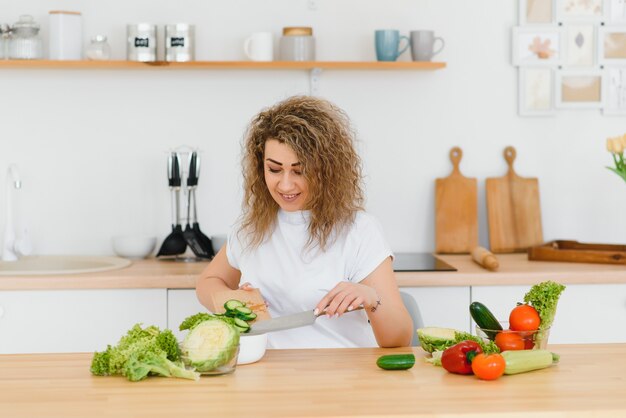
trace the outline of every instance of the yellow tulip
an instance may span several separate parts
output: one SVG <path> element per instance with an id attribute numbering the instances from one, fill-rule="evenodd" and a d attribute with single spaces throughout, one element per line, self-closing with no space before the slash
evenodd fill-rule
<path id="1" fill-rule="evenodd" d="M 624 150 L 624 146 L 622 143 L 620 138 L 616 138 L 613 142 L 614 153 L 617 154 L 621 154 Z"/>
<path id="2" fill-rule="evenodd" d="M 614 148 L 613 142 L 614 144 L 613 138 L 607 138 L 606 143 L 606 147 L 607 151 L 611 153 L 615 153 Z"/>

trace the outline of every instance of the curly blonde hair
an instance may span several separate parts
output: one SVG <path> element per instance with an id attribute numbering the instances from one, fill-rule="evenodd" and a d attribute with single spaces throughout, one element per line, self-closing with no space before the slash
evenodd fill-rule
<path id="1" fill-rule="evenodd" d="M 242 160 L 244 184 L 243 208 L 240 232 L 246 232 L 249 246 L 253 248 L 261 244 L 275 227 L 279 206 L 271 196 L 264 179 L 264 153 L 266 140 L 276 140 L 292 148 L 302 166 L 302 173 L 309 186 L 309 197 L 303 208 L 310 211 L 309 237 L 306 247 L 319 246 L 323 251 L 333 239 L 333 235 L 352 223 L 358 210 L 363 209 L 364 197 L 362 186 L 362 174 L 361 161 L 354 147 L 355 140 L 347 115 L 336 106 L 325 100 L 308 96 L 294 96 L 260 112 L 251 122 L 246 133 Z"/>

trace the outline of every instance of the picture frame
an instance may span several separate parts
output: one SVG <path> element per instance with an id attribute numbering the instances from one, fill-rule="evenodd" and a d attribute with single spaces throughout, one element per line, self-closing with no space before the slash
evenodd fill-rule
<path id="1" fill-rule="evenodd" d="M 543 67 L 541 66 L 555 67 L 561 64 L 562 58 L 563 31 L 561 27 L 555 26 L 529 26 L 525 27 L 514 27 L 512 31 L 512 62 L 514 66 L 527 67 Z"/>
<path id="2" fill-rule="evenodd" d="M 519 68 L 518 111 L 519 116 L 551 116 L 556 114 L 554 99 L 554 70 L 550 68 Z"/>
<path id="3" fill-rule="evenodd" d="M 555 23 L 556 19 L 556 0 L 519 0 L 519 25 L 547 25 Z"/>
<path id="4" fill-rule="evenodd" d="M 597 54 L 596 25 L 589 23 L 575 23 L 564 26 L 564 52 L 565 50 L 564 58 L 562 63 L 564 68 L 572 68 L 584 67 L 589 68 L 594 66 L 597 60 Z"/>
<path id="5" fill-rule="evenodd" d="M 626 23 L 626 0 L 606 0 L 604 5 L 605 9 L 605 21 L 609 24 L 622 24 Z"/>
<path id="6" fill-rule="evenodd" d="M 601 70 L 560 70 L 556 72 L 555 83 L 555 99 L 557 108 L 566 109 L 601 109 L 604 105 L 604 72 Z"/>
<path id="7" fill-rule="evenodd" d="M 556 17 L 558 22 L 600 22 L 604 20 L 606 16 L 606 9 L 605 0 L 557 0 Z"/>
<path id="8" fill-rule="evenodd" d="M 598 28 L 597 43 L 598 41 L 598 59 L 599 65 L 607 66 L 616 65 L 626 65 L 626 26 L 603 26 Z"/>
<path id="9" fill-rule="evenodd" d="M 626 67 L 611 67 L 605 69 L 604 81 L 604 94 L 605 98 L 603 110 L 603 115 L 626 115 Z"/>

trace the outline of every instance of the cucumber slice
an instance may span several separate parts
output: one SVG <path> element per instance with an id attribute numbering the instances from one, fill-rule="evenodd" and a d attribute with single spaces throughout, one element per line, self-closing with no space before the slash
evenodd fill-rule
<path id="1" fill-rule="evenodd" d="M 246 321 L 239 318 L 234 318 L 234 325 L 242 330 L 246 331 L 247 330 L 251 327 L 250 326 Z"/>
<path id="2" fill-rule="evenodd" d="M 231 300 L 226 301 L 224 304 L 224 308 L 228 311 L 232 311 L 236 310 L 236 308 L 245 306 L 244 303 L 238 300 L 231 299 Z"/>
<path id="3" fill-rule="evenodd" d="M 241 319 L 245 321 L 251 321 L 257 318 L 257 314 L 253 312 L 249 313 L 251 314 L 237 314 L 236 317 Z"/>
<path id="4" fill-rule="evenodd" d="M 252 313 L 252 311 L 250 308 L 243 306 L 239 307 L 236 307 L 234 310 L 236 314 L 248 315 Z"/>

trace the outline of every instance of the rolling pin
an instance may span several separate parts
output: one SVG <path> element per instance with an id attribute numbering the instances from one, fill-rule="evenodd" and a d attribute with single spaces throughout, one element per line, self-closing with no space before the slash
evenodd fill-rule
<path id="1" fill-rule="evenodd" d="M 478 264 L 487 269 L 491 271 L 496 271 L 499 267 L 499 263 L 495 255 L 483 247 L 478 246 L 473 248 L 471 252 L 472 259 Z"/>

